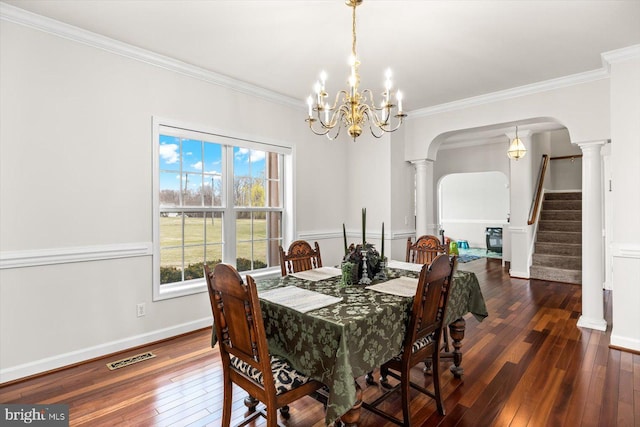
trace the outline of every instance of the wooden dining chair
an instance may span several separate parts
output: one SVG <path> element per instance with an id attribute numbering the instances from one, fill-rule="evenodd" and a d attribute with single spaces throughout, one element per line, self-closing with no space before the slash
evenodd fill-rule
<path id="1" fill-rule="evenodd" d="M 445 326 L 443 322 L 447 306 L 454 262 L 446 255 L 438 255 L 431 264 L 422 267 L 402 350 L 399 355 L 384 363 L 380 368 L 382 385 L 389 388 L 387 376 L 391 376 L 401 382 L 370 403 L 363 403 L 363 407 L 394 423 L 405 426 L 411 426 L 409 404 L 411 387 L 427 395 L 435 400 L 438 412 L 444 416 L 445 411 L 440 390 L 439 365 L 439 343 Z M 433 392 L 417 384 L 410 381 L 411 368 L 429 358 L 433 367 Z M 396 418 L 392 415 L 378 408 L 379 404 L 400 389 L 403 415 L 402 420 Z"/>
<path id="2" fill-rule="evenodd" d="M 281 270 L 282 277 L 288 274 L 312 269 L 322 267 L 322 263 L 320 249 L 318 243 L 314 242 L 315 249 L 307 242 L 303 240 L 297 240 L 291 243 L 286 254 L 281 245 L 279 246 Z"/>
<path id="3" fill-rule="evenodd" d="M 268 427 L 278 426 L 277 411 L 280 407 L 283 418 L 289 418 L 288 404 L 323 387 L 323 384 L 297 371 L 285 360 L 269 354 L 266 335 L 255 283 L 252 277 L 247 275 L 245 284 L 234 267 L 221 263 L 215 266 L 213 273 L 205 264 L 205 275 L 214 319 L 215 331 L 222 361 L 224 387 L 222 425 L 229 427 L 231 416 L 233 382 L 250 393 L 245 402 L 249 408 L 249 416 L 237 426 L 244 426 L 260 415 L 266 418 Z M 265 404 L 266 410 L 255 411 L 259 401 Z"/>
<path id="4" fill-rule="evenodd" d="M 444 254 L 451 255 L 450 250 L 449 239 L 447 238 L 445 243 L 437 237 L 433 235 L 423 235 L 418 238 L 415 243 L 411 243 L 411 238 L 408 237 L 406 253 L 406 262 L 422 264 L 430 264 L 437 255 Z M 443 343 L 442 350 L 448 352 L 450 347 L 449 344 L 449 333 L 446 327 L 443 333 Z M 430 363 L 426 363 L 425 373 L 430 372 Z"/>
<path id="5" fill-rule="evenodd" d="M 423 235 L 418 238 L 415 243 L 412 243 L 411 238 L 408 237 L 406 251 L 406 262 L 421 264 L 430 264 L 439 254 L 449 254 L 449 247 L 440 241 L 438 237 L 431 235 Z"/>

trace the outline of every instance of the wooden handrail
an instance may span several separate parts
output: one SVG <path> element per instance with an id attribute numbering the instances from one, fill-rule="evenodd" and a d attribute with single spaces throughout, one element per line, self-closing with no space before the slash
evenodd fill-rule
<path id="1" fill-rule="evenodd" d="M 579 155 L 569 155 L 565 156 L 551 157 L 550 160 L 556 160 L 569 159 L 573 160 L 576 158 L 581 158 L 584 156 L 581 154 Z"/>
<path id="2" fill-rule="evenodd" d="M 547 166 L 549 161 L 549 157 L 547 154 L 543 154 L 542 157 L 540 169 L 538 179 L 536 193 L 534 198 L 532 201 L 532 205 L 530 211 L 530 217 L 528 221 L 528 225 L 532 225 L 536 222 L 541 202 L 542 196 L 543 184 Z"/>

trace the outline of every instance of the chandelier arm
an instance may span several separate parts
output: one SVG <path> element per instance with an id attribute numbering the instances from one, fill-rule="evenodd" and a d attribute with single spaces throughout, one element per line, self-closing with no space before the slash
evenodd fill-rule
<path id="1" fill-rule="evenodd" d="M 394 132 L 400 128 L 400 127 L 403 123 L 403 118 L 404 116 L 400 117 L 399 116 L 399 120 L 397 124 L 394 128 L 390 129 L 382 129 L 386 132 L 389 133 Z M 395 116 L 398 117 L 398 115 Z"/>
<path id="2" fill-rule="evenodd" d="M 327 130 L 326 134 L 324 135 L 326 136 L 328 140 L 333 141 L 337 139 L 340 134 L 340 132 L 342 128 L 342 126 L 337 126 L 337 127 Z M 336 129 L 335 134 L 332 136 L 330 132 L 331 129 Z"/>
<path id="3" fill-rule="evenodd" d="M 324 123 L 326 122 L 323 120 L 319 110 L 318 109 L 317 118 L 315 121 L 318 121 L 321 127 L 321 128 L 329 130 L 335 127 L 334 118 L 335 113 L 332 114 L 329 119 L 328 122 Z"/>
<path id="4" fill-rule="evenodd" d="M 384 135 L 385 131 L 384 129 L 376 125 L 375 127 L 376 129 L 380 129 L 382 131 L 380 134 L 376 134 L 374 130 L 374 123 L 369 116 L 372 110 L 368 109 L 364 111 L 363 116 L 369 121 L 369 125 L 368 125 L 370 132 L 374 137 L 378 139 L 382 137 Z"/>
<path id="5" fill-rule="evenodd" d="M 335 97 L 334 102 L 330 109 L 332 111 L 336 109 L 338 105 L 339 100 L 341 95 L 345 97 L 348 96 L 348 92 L 345 90 L 339 90 L 341 91 L 337 92 Z"/>
<path id="6" fill-rule="evenodd" d="M 331 129 L 329 128 L 325 128 L 327 129 L 323 132 L 316 131 L 313 127 L 312 123 L 310 123 L 309 127 L 314 134 L 322 136 L 327 135 Z"/>

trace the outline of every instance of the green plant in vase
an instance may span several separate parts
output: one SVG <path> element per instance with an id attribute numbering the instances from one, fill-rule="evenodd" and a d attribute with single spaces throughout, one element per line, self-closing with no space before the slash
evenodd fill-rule
<path id="1" fill-rule="evenodd" d="M 348 248 L 347 253 L 343 259 L 343 263 L 350 263 L 354 264 L 354 269 L 353 276 L 356 283 L 363 277 L 363 245 L 361 244 L 356 245 L 352 244 Z M 369 279 L 373 279 L 380 269 L 380 262 L 381 258 L 380 255 L 373 245 L 369 243 L 365 243 L 364 248 L 366 252 L 367 264 L 367 275 Z"/>

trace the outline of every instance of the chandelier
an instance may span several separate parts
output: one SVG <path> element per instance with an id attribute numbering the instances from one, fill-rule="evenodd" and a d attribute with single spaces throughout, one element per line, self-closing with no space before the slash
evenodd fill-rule
<path id="1" fill-rule="evenodd" d="M 515 137 L 509 146 L 507 154 L 509 158 L 517 160 L 524 157 L 527 151 L 523 143 L 518 137 L 518 128 L 516 125 L 516 132 Z"/>
<path id="2" fill-rule="evenodd" d="M 343 126 L 347 128 L 350 136 L 355 141 L 357 137 L 361 135 L 363 129 L 367 124 L 374 137 L 379 138 L 383 136 L 385 132 L 392 132 L 398 129 L 407 115 L 402 111 L 402 93 L 398 90 L 396 94 L 397 105 L 390 100 L 392 84 L 390 69 L 385 72 L 385 88 L 378 108 L 375 103 L 373 93 L 368 89 L 359 92 L 360 77 L 358 70 L 360 64 L 356 51 L 356 7 L 361 4 L 363 0 L 345 0 L 346 5 L 352 8 L 352 51 L 349 61 L 351 71 L 348 81 L 349 89 L 338 91 L 332 106 L 327 101 L 328 95 L 325 90 L 327 75 L 323 70 L 320 75 L 320 80 L 316 82 L 314 88 L 315 96 L 309 96 L 307 100 L 308 108 L 308 116 L 305 121 L 309 123 L 310 129 L 317 135 L 325 135 L 331 140 L 336 140 Z M 338 105 L 341 96 L 343 102 Z"/>

